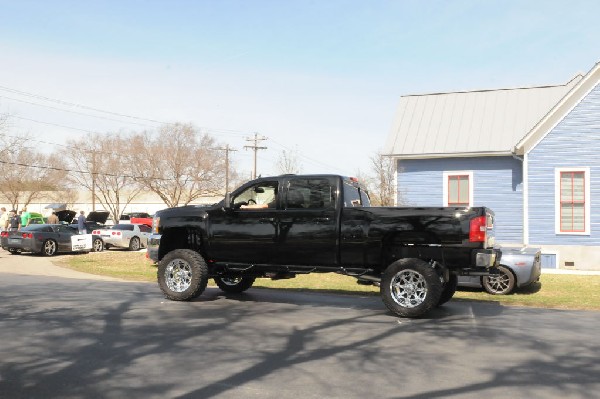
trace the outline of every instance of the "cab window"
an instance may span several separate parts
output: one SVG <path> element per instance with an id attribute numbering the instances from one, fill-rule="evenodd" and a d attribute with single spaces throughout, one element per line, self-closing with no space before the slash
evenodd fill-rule
<path id="1" fill-rule="evenodd" d="M 322 209 L 335 207 L 335 188 L 328 179 L 290 179 L 285 203 L 286 209 Z"/>
<path id="2" fill-rule="evenodd" d="M 236 196 L 233 200 L 233 205 L 234 209 L 245 210 L 259 209 L 272 208 L 276 208 L 277 204 L 277 190 L 278 184 L 275 180 L 274 182 L 264 182 L 248 187 Z"/>

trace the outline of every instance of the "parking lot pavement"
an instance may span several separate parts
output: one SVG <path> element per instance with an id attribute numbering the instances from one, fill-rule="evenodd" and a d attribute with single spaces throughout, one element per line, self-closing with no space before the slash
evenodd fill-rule
<path id="1" fill-rule="evenodd" d="M 105 276 L 100 276 L 76 271 L 58 266 L 52 262 L 57 258 L 49 258 L 27 253 L 18 255 L 13 255 L 4 250 L 0 249 L 0 273 L 6 273 L 26 275 L 35 275 L 57 277 L 76 279 L 98 280 L 111 281 L 126 281 Z"/>

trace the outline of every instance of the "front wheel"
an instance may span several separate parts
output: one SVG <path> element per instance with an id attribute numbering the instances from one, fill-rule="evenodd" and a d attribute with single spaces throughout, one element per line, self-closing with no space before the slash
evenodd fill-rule
<path id="1" fill-rule="evenodd" d="M 56 254 L 57 250 L 57 242 L 51 239 L 48 239 L 43 243 L 42 248 L 42 252 L 41 250 L 42 255 L 47 256 L 53 256 Z"/>
<path id="2" fill-rule="evenodd" d="M 208 280 L 208 269 L 204 260 L 201 255 L 194 251 L 189 249 L 178 249 L 170 252 L 159 262 L 157 276 L 159 286 L 166 298 L 178 301 L 184 301 L 192 299 L 198 296 L 205 290 Z"/>
<path id="3" fill-rule="evenodd" d="M 241 276 L 239 277 L 215 277 L 214 280 L 217 285 L 222 291 L 230 293 L 240 293 L 245 291 L 251 287 L 255 281 L 254 277 Z"/>
<path id="4" fill-rule="evenodd" d="M 433 267 L 424 261 L 417 259 L 401 259 L 389 265 L 383 274 L 380 289 L 383 302 L 392 312 L 399 316 L 412 318 L 421 316 L 438 304 L 443 290 L 443 285 L 438 274 Z"/>
<path id="5" fill-rule="evenodd" d="M 516 279 L 514 275 L 509 268 L 501 265 L 497 268 L 501 273 L 482 277 L 482 284 L 485 291 L 493 295 L 504 295 L 508 294 L 512 292 L 514 288 L 516 283 Z"/>

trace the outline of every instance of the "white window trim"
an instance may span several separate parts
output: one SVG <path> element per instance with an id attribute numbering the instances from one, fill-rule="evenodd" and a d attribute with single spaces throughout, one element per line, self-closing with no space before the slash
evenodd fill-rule
<path id="1" fill-rule="evenodd" d="M 555 214 L 555 234 L 560 235 L 568 235 L 589 236 L 591 233 L 591 225 L 590 221 L 591 217 L 590 208 L 591 201 L 590 194 L 590 167 L 570 167 L 568 168 L 555 168 L 555 196 L 554 200 Z M 585 188 L 584 187 L 585 195 L 585 231 L 581 232 L 562 232 L 560 229 L 560 177 L 562 172 L 584 172 Z"/>
<path id="2" fill-rule="evenodd" d="M 473 203 L 474 195 L 473 196 L 474 189 L 473 191 L 474 186 L 473 171 L 447 171 L 443 173 L 443 206 L 448 208 L 448 180 L 449 176 L 462 175 L 468 175 L 469 181 L 469 207 L 472 207 L 474 202 Z"/>

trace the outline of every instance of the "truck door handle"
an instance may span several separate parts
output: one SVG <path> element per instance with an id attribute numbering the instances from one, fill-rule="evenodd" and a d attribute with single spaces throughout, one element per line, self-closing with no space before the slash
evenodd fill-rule
<path id="1" fill-rule="evenodd" d="M 261 218 L 260 220 L 259 218 L 259 223 L 273 223 L 275 220 L 275 218 Z"/>
<path id="2" fill-rule="evenodd" d="M 328 217 L 323 217 L 321 218 L 315 218 L 314 217 L 313 222 L 318 223 L 322 223 L 329 222 L 331 219 Z"/>

